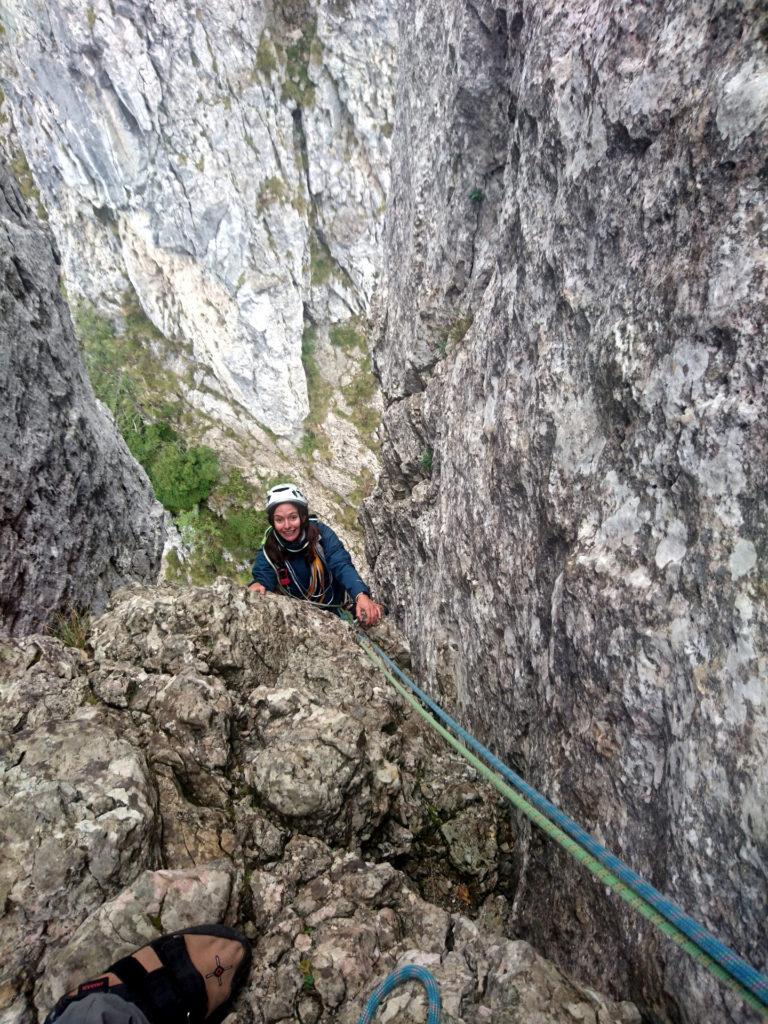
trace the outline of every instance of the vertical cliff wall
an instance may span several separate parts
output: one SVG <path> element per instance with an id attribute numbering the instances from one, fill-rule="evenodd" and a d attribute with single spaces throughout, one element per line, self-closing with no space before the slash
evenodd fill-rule
<path id="1" fill-rule="evenodd" d="M 201 409 L 242 428 L 243 412 L 283 436 L 295 433 L 310 408 L 301 349 L 304 327 L 345 324 L 367 315 L 378 268 L 392 125 L 395 20 L 391 5 L 381 0 L 259 0 L 253 3 L 152 4 L 139 0 L 114 5 L 106 0 L 40 3 L 24 1 L 0 8 L 0 78 L 19 138 L 59 242 L 70 296 L 119 313 L 121 295 L 130 288 L 154 323 L 177 346 L 176 365 L 190 374 L 190 400 Z"/>
<path id="2" fill-rule="evenodd" d="M 768 90 L 765 7 L 755 2 L 669 0 L 652 4 L 597 0 L 572 5 L 548 0 L 419 0 L 401 16 L 391 200 L 386 221 L 386 270 L 376 362 L 386 394 L 384 476 L 366 511 L 368 553 L 384 596 L 404 624 L 423 675 L 457 705 L 464 720 L 548 795 L 764 971 L 768 965 L 765 916 L 768 859 L 766 665 L 768 661 L 766 372 L 765 136 Z M 583 977 L 622 988 L 660 1020 L 744 1020 L 741 1004 L 537 838 L 522 834 L 515 925 Z"/>
<path id="3" fill-rule="evenodd" d="M 4 167 L 0 169 L 0 464 L 0 635 L 29 633 L 44 624 L 54 612 L 102 605 L 112 589 L 131 582 L 155 582 L 159 569 L 164 537 L 164 512 L 155 500 L 148 479 L 128 451 L 108 413 L 97 404 L 83 368 L 66 305 L 60 293 L 60 262 L 49 235 L 36 221 Z"/>

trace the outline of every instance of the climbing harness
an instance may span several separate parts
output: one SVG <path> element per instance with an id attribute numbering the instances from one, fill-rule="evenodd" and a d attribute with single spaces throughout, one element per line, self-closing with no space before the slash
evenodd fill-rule
<path id="1" fill-rule="evenodd" d="M 371 1024 L 374 1018 L 379 1005 L 397 986 L 407 981 L 416 980 L 422 983 L 426 991 L 428 1003 L 427 1024 L 439 1024 L 441 1012 L 441 1002 L 439 988 L 433 975 L 425 967 L 409 964 L 395 970 L 373 991 L 359 1020 L 358 1024 Z"/>
<path id="2" fill-rule="evenodd" d="M 722 982 L 737 992 L 752 1007 L 768 1018 L 768 979 L 712 935 L 674 903 L 658 891 L 501 761 L 445 712 L 396 665 L 379 646 L 364 635 L 350 616 L 343 615 L 353 628 L 355 639 L 372 662 L 385 676 L 406 701 L 424 718 L 433 729 L 507 799 L 599 879 Z"/>

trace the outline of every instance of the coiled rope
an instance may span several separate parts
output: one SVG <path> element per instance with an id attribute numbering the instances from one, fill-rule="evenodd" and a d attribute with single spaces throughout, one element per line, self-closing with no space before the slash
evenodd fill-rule
<path id="1" fill-rule="evenodd" d="M 379 1005 L 397 986 L 407 981 L 414 980 L 420 981 L 426 991 L 428 1003 L 427 1024 L 439 1024 L 441 1012 L 441 1002 L 439 988 L 433 975 L 425 968 L 419 965 L 413 965 L 409 964 L 395 970 L 373 991 L 359 1020 L 358 1024 L 371 1024 L 374 1018 Z"/>
<path id="2" fill-rule="evenodd" d="M 738 993 L 748 1004 L 768 1018 L 768 979 L 708 932 L 672 901 L 663 895 L 502 762 L 444 711 L 401 670 L 380 647 L 364 635 L 352 618 L 345 613 L 343 617 L 353 625 L 356 640 L 371 661 L 385 676 L 406 701 L 466 760 L 499 792 L 594 875 L 723 983 Z M 435 717 L 447 725 L 463 742 L 458 741 Z M 470 752 L 469 747 L 482 757 L 483 761 Z M 499 778 L 500 773 L 511 785 Z"/>

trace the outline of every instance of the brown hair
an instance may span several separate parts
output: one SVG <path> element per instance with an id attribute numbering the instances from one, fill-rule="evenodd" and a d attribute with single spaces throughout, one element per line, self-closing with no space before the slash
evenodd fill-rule
<path id="1" fill-rule="evenodd" d="M 308 509 L 291 502 L 285 502 L 292 504 L 299 513 L 301 524 L 306 533 L 307 546 L 302 553 L 310 567 L 318 556 L 317 547 L 320 540 L 320 533 L 316 524 L 309 521 L 309 513 Z M 278 506 L 275 506 L 267 512 L 269 522 L 272 527 L 264 547 L 265 552 L 270 561 L 277 566 L 285 566 L 285 552 L 277 537 L 277 532 L 274 527 L 274 512 Z"/>

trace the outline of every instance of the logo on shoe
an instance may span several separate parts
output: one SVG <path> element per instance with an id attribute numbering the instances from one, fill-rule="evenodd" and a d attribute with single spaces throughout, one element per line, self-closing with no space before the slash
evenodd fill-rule
<path id="1" fill-rule="evenodd" d="M 222 978 L 224 973 L 234 969 L 231 965 L 226 967 L 221 964 L 220 958 L 217 954 L 215 958 L 217 966 L 209 974 L 205 975 L 206 979 L 213 977 L 217 977 L 220 988 L 223 985 Z"/>

